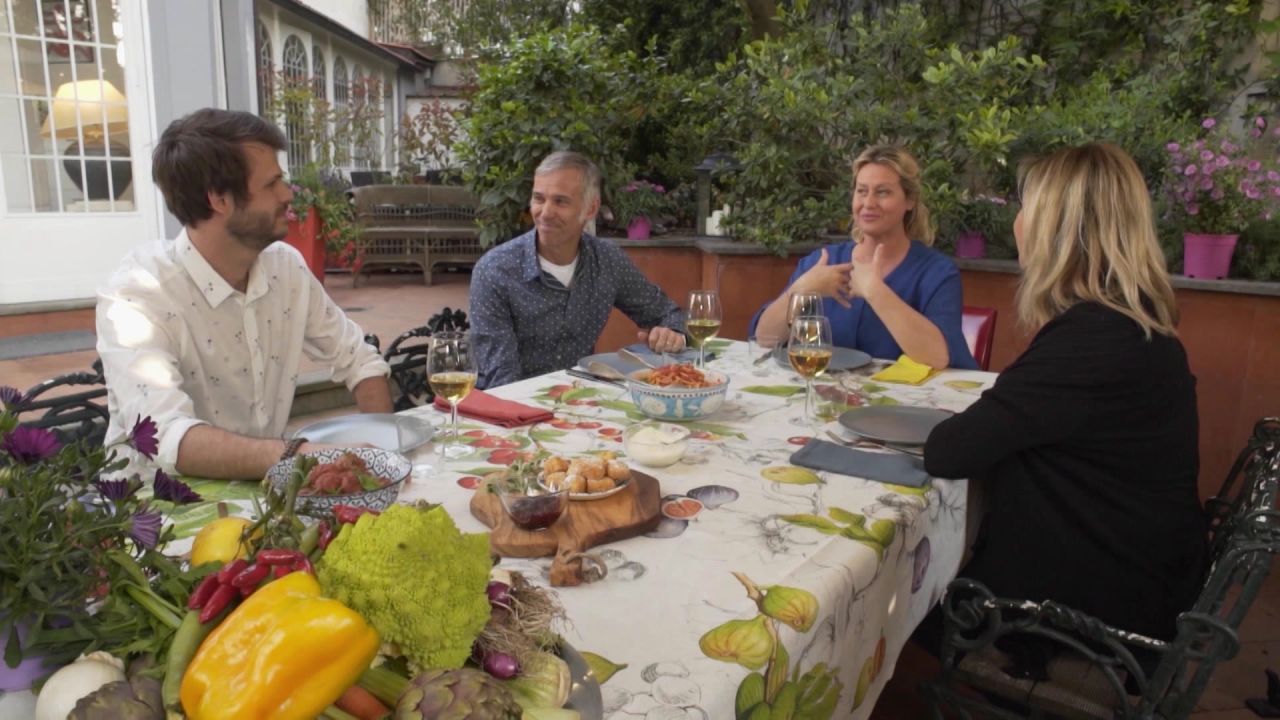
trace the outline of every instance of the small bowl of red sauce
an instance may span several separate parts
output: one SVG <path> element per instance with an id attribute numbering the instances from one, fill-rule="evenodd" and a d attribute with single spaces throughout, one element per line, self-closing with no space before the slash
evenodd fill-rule
<path id="1" fill-rule="evenodd" d="M 548 529 L 558 521 L 568 507 L 570 487 L 566 482 L 552 487 L 544 484 L 540 478 L 528 479 L 505 473 L 492 476 L 489 481 L 489 490 L 497 495 L 505 511 L 515 526 L 525 531 L 540 531 Z"/>

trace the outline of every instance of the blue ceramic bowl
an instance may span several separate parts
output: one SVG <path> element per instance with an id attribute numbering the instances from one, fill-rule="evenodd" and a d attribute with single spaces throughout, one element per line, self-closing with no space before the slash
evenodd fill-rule
<path id="1" fill-rule="evenodd" d="M 627 385 L 634 403 L 646 416 L 659 420 L 676 421 L 690 421 L 704 418 L 716 412 L 723 405 L 727 392 L 729 381 L 726 375 L 712 371 L 704 371 L 708 381 L 716 384 L 706 388 L 662 387 L 648 384 L 638 379 L 648 374 L 648 369 L 628 373 Z"/>
<path id="2" fill-rule="evenodd" d="M 347 505 L 381 511 L 395 503 L 402 484 L 411 474 L 412 464 L 409 459 L 398 453 L 376 448 L 351 448 L 347 449 L 329 449 L 305 453 L 304 456 L 317 459 L 321 464 L 333 462 L 348 452 L 359 456 L 372 474 L 389 481 L 387 485 L 374 490 L 342 495 L 298 495 L 297 506 L 316 512 L 327 512 L 337 505 Z M 296 457 L 277 462 L 267 471 L 267 479 L 275 489 L 283 492 L 296 461 Z"/>

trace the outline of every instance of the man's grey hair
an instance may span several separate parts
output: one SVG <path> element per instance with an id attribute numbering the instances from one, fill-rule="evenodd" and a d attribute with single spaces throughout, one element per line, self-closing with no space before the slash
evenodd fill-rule
<path id="1" fill-rule="evenodd" d="M 555 151 L 542 160 L 535 170 L 535 177 L 563 169 L 571 169 L 578 170 L 584 178 L 583 200 L 587 206 L 600 197 L 600 188 L 601 174 L 599 169 L 592 161 L 582 154 L 574 151 Z"/>

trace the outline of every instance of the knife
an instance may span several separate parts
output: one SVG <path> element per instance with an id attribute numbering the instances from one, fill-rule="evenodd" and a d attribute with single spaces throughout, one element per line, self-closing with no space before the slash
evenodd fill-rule
<path id="1" fill-rule="evenodd" d="M 618 387 L 626 387 L 624 383 L 622 382 L 606 378 L 584 371 L 573 368 L 564 370 L 568 375 L 595 382 L 612 385 Z"/>

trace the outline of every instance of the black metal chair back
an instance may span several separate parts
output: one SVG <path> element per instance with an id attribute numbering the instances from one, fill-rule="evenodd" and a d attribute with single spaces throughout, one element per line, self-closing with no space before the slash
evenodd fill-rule
<path id="1" fill-rule="evenodd" d="M 391 367 L 391 379 L 394 384 L 394 410 L 399 411 L 434 402 L 434 395 L 429 386 L 426 366 L 431 334 L 447 331 L 467 331 L 470 326 L 464 311 L 460 309 L 455 310 L 447 307 L 432 316 L 426 325 L 408 330 L 395 339 L 384 354 L 384 358 Z"/>
<path id="2" fill-rule="evenodd" d="M 1154 719 L 1187 717 L 1194 709 L 1218 663 L 1233 657 L 1239 650 L 1238 629 L 1280 551 L 1280 514 L 1275 507 L 1280 480 L 1280 419 L 1264 418 L 1255 425 L 1254 433 L 1230 471 L 1219 495 L 1205 502 L 1210 519 L 1211 567 L 1200 595 L 1192 607 L 1178 617 L 1175 639 L 1166 642 L 1113 628 L 1088 615 L 1052 601 L 1040 602 L 995 597 L 983 584 L 961 577 L 950 584 L 942 606 L 947 625 L 942 648 L 943 673 L 939 680 L 925 684 L 924 691 L 934 705 L 934 716 L 942 719 L 941 705 L 959 710 L 962 717 L 1042 717 Z M 1013 678 L 991 662 L 996 641 L 1013 635 L 1032 636 L 1047 641 L 1085 663 L 1092 676 L 1092 697 L 1084 697 L 1058 683 Z M 1000 697 L 1001 707 L 955 688 L 956 681 Z M 1140 662 L 1142 656 L 1157 658 L 1156 662 Z M 1010 703 L 1021 708 L 1017 713 L 1004 706 Z"/>
<path id="3" fill-rule="evenodd" d="M 102 363 L 99 358 L 92 364 L 92 372 L 78 372 L 66 374 L 44 381 L 30 388 L 25 394 L 26 399 L 18 415 L 19 423 L 24 426 L 52 430 L 65 445 L 82 440 L 99 445 L 104 441 L 109 417 L 106 401 L 107 392 Z M 73 392 L 59 393 L 60 388 L 88 388 Z"/>

